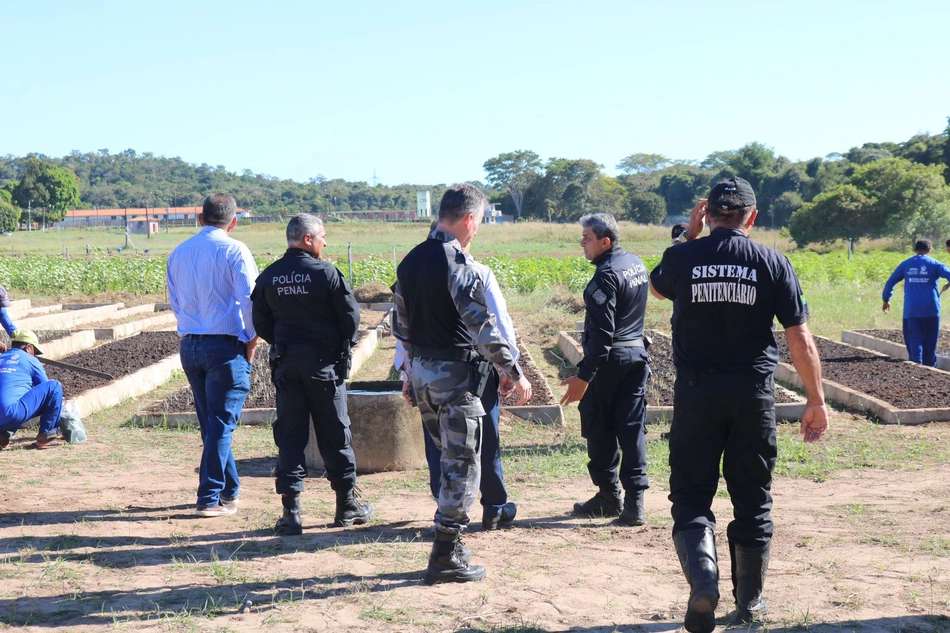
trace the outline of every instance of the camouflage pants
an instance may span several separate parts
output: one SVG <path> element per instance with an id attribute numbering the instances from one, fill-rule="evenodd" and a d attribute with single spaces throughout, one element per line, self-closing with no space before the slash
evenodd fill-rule
<path id="1" fill-rule="evenodd" d="M 412 362 L 412 382 L 424 426 L 441 452 L 441 484 L 435 521 L 438 529 L 445 532 L 457 533 L 470 523 L 470 511 L 479 492 L 480 478 L 481 421 L 486 412 L 479 398 L 472 392 L 473 384 L 470 364 L 456 361 L 442 361 L 414 358 Z"/>

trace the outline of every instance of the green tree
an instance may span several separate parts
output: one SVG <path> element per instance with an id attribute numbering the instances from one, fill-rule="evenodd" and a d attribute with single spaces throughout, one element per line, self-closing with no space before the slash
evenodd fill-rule
<path id="1" fill-rule="evenodd" d="M 867 234 L 870 226 L 868 216 L 874 201 L 853 185 L 845 184 L 818 195 L 812 202 L 806 204 L 791 216 L 788 228 L 793 239 L 800 248 L 815 242 L 826 243 L 841 239 L 857 238 Z"/>
<path id="2" fill-rule="evenodd" d="M 18 228 L 21 211 L 11 203 L 8 196 L 3 196 L 2 193 L 7 193 L 0 189 L 0 231 L 5 232 L 10 232 L 14 231 Z"/>
<path id="3" fill-rule="evenodd" d="M 646 224 L 660 224 L 667 215 L 666 204 L 662 197 L 652 192 L 635 192 L 630 194 L 627 200 L 628 214 L 629 219 L 636 222 Z"/>
<path id="4" fill-rule="evenodd" d="M 539 178 L 542 164 L 539 156 L 534 152 L 527 150 L 518 150 L 513 152 L 503 153 L 486 161 L 483 165 L 489 184 L 500 189 L 507 191 L 513 200 L 516 210 L 517 216 L 521 217 L 524 196 L 531 185 Z"/>
<path id="5" fill-rule="evenodd" d="M 947 203 L 950 198 L 950 190 L 943 177 L 944 165 L 925 165 L 898 158 L 889 158 L 859 166 L 850 181 L 875 202 L 870 209 L 868 232 L 869 236 L 891 235 L 911 238 L 922 236 L 939 238 L 945 229 L 947 218 Z"/>
<path id="6" fill-rule="evenodd" d="M 800 194 L 794 191 L 785 191 L 774 200 L 769 207 L 768 218 L 768 224 L 770 228 L 783 227 L 787 225 L 792 215 L 803 206 L 803 200 Z"/>
<path id="7" fill-rule="evenodd" d="M 69 169 L 57 167 L 49 162 L 34 158 L 26 160 L 25 172 L 17 185 L 13 189 L 13 200 L 20 208 L 35 207 L 45 207 L 47 211 L 47 221 L 52 222 L 61 220 L 68 209 L 80 207 L 81 203 L 79 192 L 79 180 L 75 173 Z"/>

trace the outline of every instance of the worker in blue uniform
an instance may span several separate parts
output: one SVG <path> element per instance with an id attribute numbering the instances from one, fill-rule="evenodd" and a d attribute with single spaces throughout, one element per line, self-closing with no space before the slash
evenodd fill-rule
<path id="1" fill-rule="evenodd" d="M 929 256 L 933 246 L 929 240 L 923 239 L 915 243 L 915 255 L 903 261 L 890 276 L 885 284 L 882 295 L 884 313 L 889 312 L 891 299 L 895 285 L 900 281 L 904 283 L 903 334 L 908 354 L 909 360 L 928 366 L 936 366 L 936 350 L 939 332 L 940 310 L 940 292 L 938 288 L 938 279 L 942 278 L 950 281 L 950 267 Z"/>
<path id="2" fill-rule="evenodd" d="M 49 379 L 42 365 L 35 357 L 42 354 L 37 336 L 31 331 L 22 329 L 15 332 L 12 338 L 11 349 L 0 355 L 0 450 L 8 446 L 12 435 L 35 416 L 40 416 L 39 432 L 36 437 L 36 448 L 44 449 L 67 444 L 59 434 L 60 414 L 62 409 L 63 389 L 60 382 Z"/>

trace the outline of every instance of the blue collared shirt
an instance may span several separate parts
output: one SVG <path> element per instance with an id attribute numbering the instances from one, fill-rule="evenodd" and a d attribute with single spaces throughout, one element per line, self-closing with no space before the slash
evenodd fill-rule
<path id="1" fill-rule="evenodd" d="M 167 260 L 167 285 L 172 309 L 177 318 L 179 335 L 198 334 L 232 335 L 245 343 L 256 336 L 251 315 L 252 305 L 250 296 L 259 273 L 251 253 L 245 244 L 229 237 L 225 231 L 216 227 L 204 226 L 197 234 L 177 246 Z"/>

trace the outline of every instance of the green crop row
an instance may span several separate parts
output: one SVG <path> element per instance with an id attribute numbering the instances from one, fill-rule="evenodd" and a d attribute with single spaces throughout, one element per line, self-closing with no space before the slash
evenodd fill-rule
<path id="1" fill-rule="evenodd" d="M 152 294 L 164 292 L 166 257 L 103 257 L 67 259 L 55 256 L 32 256 L 28 257 L 0 257 L 0 283 L 9 289 L 42 294 L 94 294 L 106 292 L 125 292 L 137 294 Z M 591 278 L 594 269 L 584 258 L 573 256 L 563 257 L 537 256 L 514 258 L 507 255 L 498 255 L 485 258 L 483 262 L 492 268 L 502 288 L 506 291 L 524 294 L 558 285 L 566 286 L 571 292 L 580 293 Z M 819 254 L 811 252 L 793 252 L 789 257 L 804 285 L 816 283 L 883 283 L 906 254 L 877 251 L 869 253 L 856 253 L 848 260 L 846 253 Z M 396 266 L 391 258 L 372 256 L 353 261 L 353 268 L 351 272 L 345 257 L 335 262 L 344 273 L 351 273 L 351 285 L 358 287 L 370 282 L 380 282 L 388 286 L 396 281 Z M 659 256 L 648 256 L 643 260 L 649 270 L 659 262 Z M 274 260 L 261 258 L 258 263 L 261 270 Z"/>

